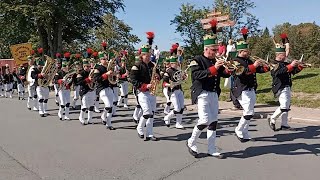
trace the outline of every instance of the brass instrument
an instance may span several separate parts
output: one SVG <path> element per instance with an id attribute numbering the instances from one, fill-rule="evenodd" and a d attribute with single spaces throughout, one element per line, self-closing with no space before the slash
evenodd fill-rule
<path id="1" fill-rule="evenodd" d="M 65 89 L 67 85 L 72 83 L 73 79 L 73 77 L 76 73 L 76 70 L 74 69 L 69 69 L 69 72 L 63 77 L 63 81 L 61 85 L 59 86 L 59 90 L 65 90 Z"/>
<path id="2" fill-rule="evenodd" d="M 45 75 L 42 79 L 38 79 L 38 84 L 39 86 L 48 87 L 52 81 L 54 77 L 58 70 L 57 66 L 56 68 L 56 64 L 55 60 L 46 55 L 44 55 L 45 61 L 46 59 L 45 65 L 40 73 Z"/>
<path id="3" fill-rule="evenodd" d="M 303 62 L 304 53 L 303 55 L 302 53 L 302 55 L 298 61 L 299 63 L 298 64 L 304 68 L 311 68 L 312 66 L 312 64 Z M 286 60 L 290 63 L 296 59 L 291 60 L 293 59 L 289 60 Z"/>
<path id="4" fill-rule="evenodd" d="M 262 66 L 266 66 L 265 65 L 269 67 L 270 70 L 273 70 L 276 66 L 276 64 L 273 64 L 269 62 L 268 56 L 267 55 L 267 60 L 265 60 L 257 56 L 250 56 L 250 60 L 251 59 L 254 61 L 252 62 L 259 60 L 262 62 Z"/>
<path id="5" fill-rule="evenodd" d="M 232 71 L 235 75 L 241 75 L 244 71 L 245 67 L 244 69 L 244 66 L 240 65 L 241 64 L 236 61 L 232 61 L 234 60 L 227 61 L 227 57 L 219 56 L 217 56 L 216 59 L 218 60 L 222 60 L 224 61 L 224 65 L 223 65 L 228 71 Z"/>
<path id="6" fill-rule="evenodd" d="M 150 90 L 150 94 L 152 95 L 156 95 L 156 91 L 157 85 L 159 81 L 159 77 L 158 79 L 156 71 L 158 66 L 158 61 L 157 61 L 154 66 L 152 70 L 152 74 L 150 83 L 151 85 L 150 89 L 148 90 Z"/>
<path id="7" fill-rule="evenodd" d="M 186 82 L 188 78 L 188 74 L 187 71 L 191 66 L 192 65 L 188 65 L 186 69 L 184 71 L 180 70 L 176 71 L 173 75 L 173 77 L 174 81 L 170 80 L 169 79 L 170 87 L 171 88 L 173 88 L 175 86 L 181 85 L 181 84 Z"/>

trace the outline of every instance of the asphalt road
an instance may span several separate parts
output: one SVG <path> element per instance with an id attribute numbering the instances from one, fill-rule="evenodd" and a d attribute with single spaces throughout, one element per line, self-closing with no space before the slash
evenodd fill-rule
<path id="1" fill-rule="evenodd" d="M 5 180 L 70 179 L 74 180 L 123 179 L 152 180 L 156 179 L 193 180 L 203 179 L 228 180 L 281 180 L 285 179 L 298 180 L 319 179 L 320 175 L 319 169 L 320 165 L 320 127 L 316 126 L 300 124 L 291 124 L 297 131 L 284 131 L 272 132 L 267 125 L 266 119 L 252 120 L 250 127 L 251 136 L 255 138 L 255 142 L 240 143 L 234 135 L 234 130 L 239 117 L 224 115 L 220 116 L 217 145 L 222 152 L 226 153 L 227 158 L 222 160 L 204 156 L 207 150 L 206 139 L 206 131 L 203 132 L 197 146 L 203 154 L 202 158 L 196 159 L 188 153 L 185 142 L 190 136 L 197 117 L 197 112 L 186 112 L 184 119 L 185 130 L 179 130 L 172 128 L 167 128 L 162 121 L 163 115 L 157 114 L 154 126 L 155 135 L 161 139 L 157 142 L 146 142 L 138 138 L 132 118 L 133 105 L 130 110 L 120 109 L 112 124 L 118 129 L 114 131 L 107 130 L 99 121 L 100 114 L 95 114 L 97 124 L 84 126 L 77 120 L 79 111 L 71 111 L 71 121 L 60 122 L 56 114 L 58 109 L 53 99 L 49 100 L 50 117 L 42 118 L 37 113 L 27 110 L 25 101 L 0 98 L 0 180 Z M 162 108 L 158 109 L 162 113 Z"/>

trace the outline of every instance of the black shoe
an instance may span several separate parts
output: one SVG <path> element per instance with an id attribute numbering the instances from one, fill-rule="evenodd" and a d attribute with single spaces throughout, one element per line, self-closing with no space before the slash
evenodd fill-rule
<path id="1" fill-rule="evenodd" d="M 207 154 L 208 156 L 217 158 L 218 159 L 225 159 L 226 158 L 224 154 L 220 154 L 216 156 L 210 155 L 212 154 Z"/>
<path id="2" fill-rule="evenodd" d="M 50 114 L 49 113 L 45 113 L 45 116 L 49 116 Z"/>
<path id="3" fill-rule="evenodd" d="M 28 110 L 31 110 L 31 108 L 28 108 Z"/>
<path id="4" fill-rule="evenodd" d="M 289 131 L 293 131 L 296 129 L 289 127 L 291 126 L 281 126 L 279 130 Z"/>
<path id="5" fill-rule="evenodd" d="M 193 157 L 198 158 L 198 153 L 192 150 L 188 145 L 188 139 L 186 142 L 186 145 L 188 149 L 188 151 Z"/>
<path id="6" fill-rule="evenodd" d="M 269 126 L 271 130 L 276 131 L 276 129 L 275 124 L 271 122 L 271 117 L 267 117 L 268 123 Z"/>
<path id="7" fill-rule="evenodd" d="M 238 135 L 236 133 L 235 135 L 240 142 L 243 143 L 250 141 L 252 139 L 246 139 L 238 137 Z"/>
<path id="8" fill-rule="evenodd" d="M 22 98 L 22 100 L 25 100 L 25 98 Z"/>
<path id="9" fill-rule="evenodd" d="M 56 105 L 59 106 L 59 103 L 57 102 L 56 101 Z"/>
<path id="10" fill-rule="evenodd" d="M 106 121 L 102 121 L 102 124 L 106 125 Z"/>
<path id="11" fill-rule="evenodd" d="M 20 97 L 18 97 L 18 100 L 20 100 Z"/>
<path id="12" fill-rule="evenodd" d="M 141 135 L 138 133 L 139 138 L 144 139 L 144 135 L 143 134 Z"/>
<path id="13" fill-rule="evenodd" d="M 63 121 L 63 119 L 61 118 L 58 119 L 61 121 Z"/>
<path id="14" fill-rule="evenodd" d="M 107 129 L 111 130 L 115 130 L 117 129 L 111 126 L 108 126 Z"/>
<path id="15" fill-rule="evenodd" d="M 44 114 L 40 114 L 40 117 L 45 117 L 45 115 Z"/>
<path id="16" fill-rule="evenodd" d="M 158 141 L 159 139 L 153 136 L 151 137 L 146 137 L 145 141 L 150 141 L 150 140 L 154 141 Z"/>

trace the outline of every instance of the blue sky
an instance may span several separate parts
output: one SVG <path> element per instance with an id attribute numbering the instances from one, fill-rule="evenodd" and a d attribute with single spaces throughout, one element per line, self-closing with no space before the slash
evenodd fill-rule
<path id="1" fill-rule="evenodd" d="M 161 50 L 169 50 L 172 44 L 176 42 L 182 43 L 179 38 L 179 34 L 175 32 L 175 27 L 170 24 L 170 20 L 174 19 L 175 14 L 179 14 L 179 9 L 182 3 L 189 3 L 194 4 L 198 7 L 207 6 L 212 6 L 214 0 L 124 0 L 125 6 L 125 12 L 120 12 L 115 15 L 119 18 L 123 20 L 134 29 L 132 33 L 138 36 L 143 41 L 135 46 L 138 47 L 147 40 L 145 32 L 150 31 L 154 31 L 155 33 L 154 45 L 158 45 Z M 304 22 L 311 22 L 315 21 L 319 26 L 320 20 L 320 14 L 319 10 L 320 4 L 320 0 L 304 0 L 306 1 L 294 0 L 254 0 L 256 7 L 250 11 L 259 18 L 261 28 L 267 27 L 271 30 L 276 25 L 284 22 L 288 22 L 295 25 Z"/>

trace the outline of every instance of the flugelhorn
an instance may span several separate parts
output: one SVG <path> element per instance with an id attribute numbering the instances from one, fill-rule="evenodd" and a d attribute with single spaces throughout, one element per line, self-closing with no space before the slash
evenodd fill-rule
<path id="1" fill-rule="evenodd" d="M 223 68 L 224 67 L 229 71 L 235 72 L 234 73 L 235 75 L 239 75 L 243 73 L 245 68 L 236 61 L 230 60 L 231 61 L 227 61 L 227 57 L 221 56 L 216 56 L 216 60 L 223 60 L 224 62 Z"/>
<path id="2" fill-rule="evenodd" d="M 257 56 L 250 56 L 250 59 L 254 60 L 252 61 L 254 62 L 258 60 L 262 62 L 262 66 L 268 66 L 270 70 L 273 70 L 275 68 L 276 64 L 273 64 L 269 62 L 269 54 L 267 57 L 267 60 L 265 60 Z"/>

